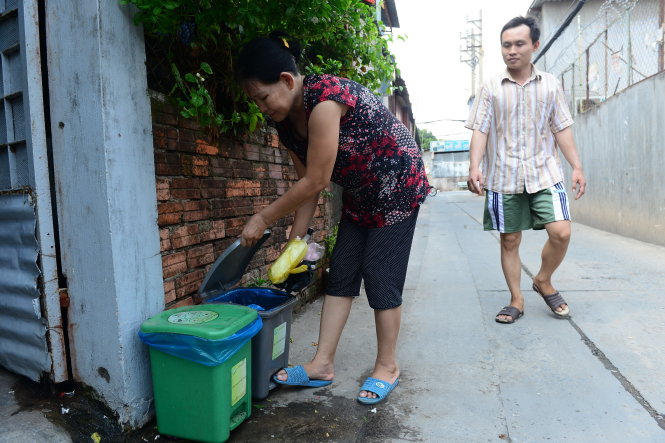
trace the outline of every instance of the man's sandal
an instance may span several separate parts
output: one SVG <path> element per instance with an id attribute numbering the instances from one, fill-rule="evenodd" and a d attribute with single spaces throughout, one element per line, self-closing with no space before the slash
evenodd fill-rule
<path id="1" fill-rule="evenodd" d="M 543 294 L 534 282 L 532 287 L 534 291 L 538 293 L 544 300 L 548 306 L 557 317 L 564 318 L 568 317 L 570 311 L 565 300 L 558 291 L 552 294 L 548 295 Z M 563 305 L 567 306 L 561 311 L 557 311 L 557 309 Z"/>
<path id="2" fill-rule="evenodd" d="M 524 312 L 513 306 L 506 306 L 499 312 L 495 318 L 496 322 L 504 324 L 512 324 L 522 316 L 523 316 Z M 510 321 L 503 319 L 499 319 L 499 316 L 510 316 L 511 320 Z"/>

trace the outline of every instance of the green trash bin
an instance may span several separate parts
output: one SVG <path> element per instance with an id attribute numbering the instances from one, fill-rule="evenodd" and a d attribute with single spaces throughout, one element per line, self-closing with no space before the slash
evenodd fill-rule
<path id="1" fill-rule="evenodd" d="M 261 320 L 256 311 L 245 306 L 224 304 L 212 305 L 190 306 L 165 311 L 150 318 L 141 325 L 139 335 L 144 342 L 150 346 L 150 357 L 158 432 L 171 436 L 207 442 L 222 442 L 228 439 L 231 431 L 251 415 L 251 338 L 262 328 Z"/>

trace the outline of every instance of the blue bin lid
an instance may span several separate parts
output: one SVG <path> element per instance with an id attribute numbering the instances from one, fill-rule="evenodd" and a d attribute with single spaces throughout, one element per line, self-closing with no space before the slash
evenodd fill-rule
<path id="1" fill-rule="evenodd" d="M 270 230 L 265 230 L 262 238 L 256 244 L 251 247 L 245 247 L 240 244 L 240 238 L 233 242 L 216 260 L 205 277 L 199 289 L 199 293 L 203 296 L 212 292 L 226 291 L 236 285 L 241 279 L 252 258 L 258 250 L 268 238 L 271 234 Z"/>

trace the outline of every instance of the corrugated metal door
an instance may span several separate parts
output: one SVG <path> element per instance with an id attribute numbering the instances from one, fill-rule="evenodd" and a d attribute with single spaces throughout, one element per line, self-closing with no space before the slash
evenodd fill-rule
<path id="1" fill-rule="evenodd" d="M 43 99 L 38 4 L 37 0 L 0 0 L 0 365 L 38 381 L 46 373 L 52 381 L 58 382 L 66 380 L 67 374 L 58 287 L 54 224 L 52 211 Z"/>

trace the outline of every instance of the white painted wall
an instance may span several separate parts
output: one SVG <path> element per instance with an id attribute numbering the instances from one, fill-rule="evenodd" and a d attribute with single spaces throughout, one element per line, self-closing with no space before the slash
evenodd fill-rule
<path id="1" fill-rule="evenodd" d="M 571 205 L 573 219 L 585 224 L 629 237 L 665 246 L 665 187 L 662 182 L 665 169 L 665 92 L 665 72 L 641 82 L 610 98 L 598 107 L 577 116 L 573 128 L 589 185 L 586 195 Z M 567 171 L 567 183 L 571 182 Z"/>
<path id="2" fill-rule="evenodd" d="M 69 310 L 69 324 L 73 369 L 76 380 L 92 387 L 119 415 L 120 421 L 131 426 L 141 425 L 149 418 L 152 396 L 147 351 L 136 335 L 142 321 L 163 309 L 162 269 L 157 225 L 156 195 L 150 108 L 146 80 L 143 31 L 132 23 L 132 11 L 115 0 L 83 0 L 70 2 L 46 2 L 46 30 L 54 167 L 62 256 L 63 271 L 67 278 L 71 303 Z"/>

